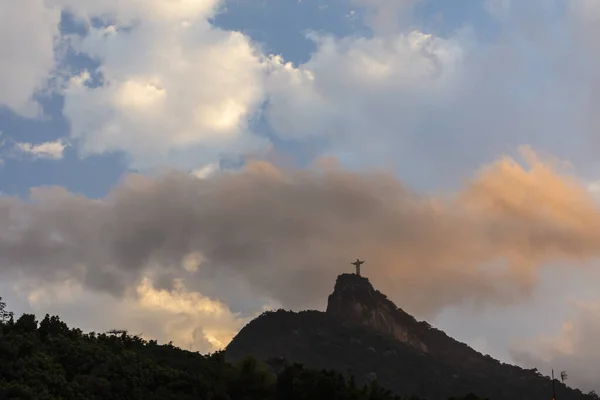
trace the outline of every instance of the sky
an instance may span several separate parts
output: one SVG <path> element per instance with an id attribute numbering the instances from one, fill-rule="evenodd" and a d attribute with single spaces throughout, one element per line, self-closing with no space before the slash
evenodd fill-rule
<path id="1" fill-rule="evenodd" d="M 486 354 L 549 374 L 551 369 L 569 371 L 569 384 L 586 391 L 599 389 L 597 337 L 600 333 L 600 166 L 596 157 L 599 148 L 600 46 L 600 3 L 594 0 L 479 0 L 455 2 L 439 0 L 0 0 L 0 253 L 0 294 L 15 313 L 58 314 L 69 324 L 93 332 L 120 329 L 206 353 L 224 347 L 241 326 L 266 309 L 323 309 L 338 273 L 352 272 L 351 259 L 365 259 L 364 274 L 400 307 Z"/>

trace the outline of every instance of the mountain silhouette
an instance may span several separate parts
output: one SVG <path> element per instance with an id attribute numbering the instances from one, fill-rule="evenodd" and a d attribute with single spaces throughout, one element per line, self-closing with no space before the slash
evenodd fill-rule
<path id="1" fill-rule="evenodd" d="M 423 321 L 419 321 L 399 308 L 382 293 L 374 289 L 368 279 L 355 274 L 342 274 L 337 277 L 333 293 L 329 297 L 326 311 L 307 311 L 295 312 L 282 310 L 265 312 L 241 329 L 225 350 L 227 360 L 236 361 L 251 355 L 271 366 L 276 371 L 290 364 L 299 363 L 312 368 L 332 369 L 352 375 L 362 384 L 374 379 L 400 396 L 416 396 L 433 400 L 465 395 L 471 393 L 494 400 L 541 399 L 552 399 L 552 383 L 550 378 L 541 374 L 535 369 L 526 369 L 501 362 L 488 355 L 484 355 L 454 339 Z M 555 380 L 556 400 L 591 399 L 589 395 Z"/>

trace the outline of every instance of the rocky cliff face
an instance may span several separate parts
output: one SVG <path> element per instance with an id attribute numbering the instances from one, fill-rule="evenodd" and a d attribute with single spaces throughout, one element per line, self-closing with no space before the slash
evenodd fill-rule
<path id="1" fill-rule="evenodd" d="M 374 332 L 391 337 L 400 342 L 410 346 L 420 352 L 442 359 L 448 363 L 481 371 L 496 368 L 497 362 L 490 357 L 485 357 L 465 344 L 448 336 L 443 332 L 434 328 L 425 321 L 418 321 L 412 316 L 399 308 L 382 293 L 374 288 L 367 278 L 352 274 L 343 274 L 338 276 L 333 292 L 328 299 L 327 314 L 342 324 L 355 327 L 359 326 Z"/>
<path id="2" fill-rule="evenodd" d="M 342 274 L 337 278 L 333 293 L 329 296 L 326 313 L 344 324 L 358 326 L 363 326 L 381 334 L 388 335 L 423 352 L 427 352 L 428 348 L 419 338 L 415 328 L 418 323 L 414 318 L 397 307 L 382 293 L 374 289 L 368 279 L 354 274 Z"/>

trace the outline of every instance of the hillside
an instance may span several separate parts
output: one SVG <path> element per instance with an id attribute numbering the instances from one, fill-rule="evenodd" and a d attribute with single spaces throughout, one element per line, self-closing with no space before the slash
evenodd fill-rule
<path id="1" fill-rule="evenodd" d="M 420 322 L 396 306 L 382 293 L 374 289 L 368 279 L 354 274 L 342 274 L 337 279 L 333 293 L 329 297 L 326 312 L 306 311 L 297 313 L 282 310 L 264 313 L 241 330 L 226 349 L 227 360 L 235 360 L 250 354 L 270 364 L 276 370 L 290 362 L 299 362 L 309 367 L 328 368 L 353 373 L 361 384 L 376 378 L 385 387 L 402 396 L 413 395 L 431 399 L 443 399 L 473 392 L 493 400 L 551 399 L 551 380 L 538 372 L 502 363 L 487 355 L 483 355 L 425 322 Z M 590 399 L 591 398 L 556 381 L 557 399 L 564 400 Z"/>
<path id="2" fill-rule="evenodd" d="M 352 380 L 332 371 L 310 370 L 298 365 L 289 366 L 275 375 L 251 358 L 245 358 L 235 365 L 225 362 L 223 353 L 204 355 L 183 350 L 169 344 L 160 345 L 154 340 L 147 341 L 120 331 L 98 334 L 94 333 L 84 334 L 81 330 L 70 328 L 56 316 L 47 316 L 39 324 L 34 315 L 25 314 L 15 321 L 5 310 L 0 297 L 0 400 L 174 400 L 323 400 L 338 399 L 367 400 L 400 400 L 375 384 L 358 388 Z"/>

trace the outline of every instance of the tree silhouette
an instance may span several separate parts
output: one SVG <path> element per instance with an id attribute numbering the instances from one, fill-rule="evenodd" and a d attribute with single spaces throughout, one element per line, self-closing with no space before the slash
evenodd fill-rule
<path id="1" fill-rule="evenodd" d="M 4 302 L 2 297 L 0 297 L 0 323 L 5 324 L 12 320 L 14 315 L 13 312 L 7 310 L 6 307 L 6 303 Z"/>

